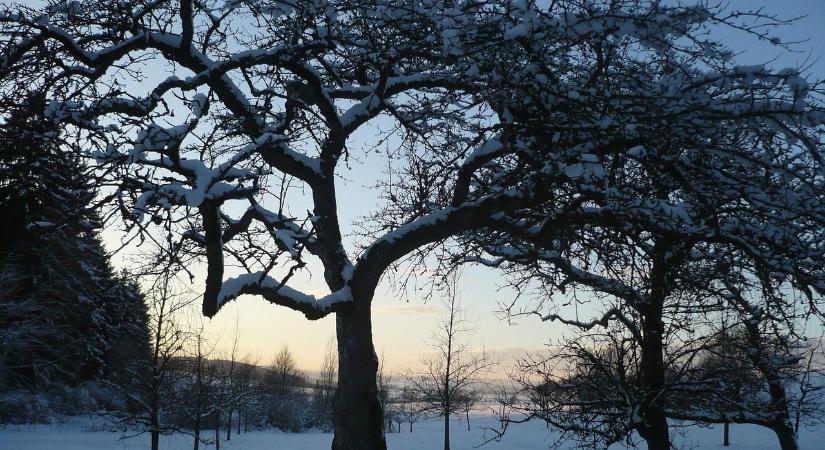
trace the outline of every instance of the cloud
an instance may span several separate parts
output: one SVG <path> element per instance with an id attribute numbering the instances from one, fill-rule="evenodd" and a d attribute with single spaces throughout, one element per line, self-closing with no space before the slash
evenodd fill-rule
<path id="1" fill-rule="evenodd" d="M 379 305 L 375 307 L 373 311 L 375 314 L 390 315 L 431 315 L 438 314 L 439 310 L 438 306 L 430 305 L 402 304 L 400 305 Z"/>

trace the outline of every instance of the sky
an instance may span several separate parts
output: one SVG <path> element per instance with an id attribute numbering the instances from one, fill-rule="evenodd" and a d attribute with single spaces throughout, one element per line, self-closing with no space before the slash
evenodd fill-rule
<path id="1" fill-rule="evenodd" d="M 239 352 L 265 366 L 285 344 L 293 352 L 299 368 L 310 372 L 319 370 L 327 343 L 334 335 L 334 316 L 310 322 L 301 314 L 285 308 L 271 305 L 260 298 L 245 296 L 224 307 L 214 319 L 205 319 L 207 333 L 218 341 L 217 351 L 226 355 L 231 347 L 235 326 L 240 327 Z M 564 330 L 563 325 L 542 322 L 536 317 L 524 317 L 515 321 L 501 320 L 500 303 L 512 301 L 515 293 L 503 287 L 505 281 L 492 270 L 474 268 L 466 270 L 458 283 L 459 298 L 469 311 L 475 331 L 466 341 L 475 348 L 483 348 L 504 363 L 495 375 L 503 378 L 509 364 L 526 351 L 540 349 L 544 344 L 560 337 Z M 825 0 L 730 0 L 730 8 L 751 9 L 763 6 L 766 12 L 775 13 L 782 17 L 806 16 L 776 33 L 785 40 L 802 41 L 794 46 L 795 52 L 788 52 L 776 47 L 756 42 L 753 37 L 729 30 L 721 30 L 718 36 L 733 49 L 745 52 L 737 58 L 745 65 L 772 61 L 771 66 L 778 68 L 810 64 L 810 78 L 825 78 Z M 373 305 L 373 331 L 376 350 L 389 372 L 400 373 L 417 365 L 422 355 L 429 350 L 428 343 L 443 312 L 442 304 L 437 297 L 425 303 L 421 295 L 413 294 L 403 299 L 386 281 L 377 289 Z M 355 157 L 350 162 L 350 168 L 339 181 L 339 205 L 342 223 L 349 223 L 372 210 L 378 203 L 375 191 L 369 187 L 380 175 L 383 167 L 376 159 L 365 156 L 360 150 L 370 146 L 373 133 L 366 128 L 347 144 Z M 321 274 L 313 278 L 304 277 L 297 286 L 312 294 L 327 294 Z M 104 241 L 110 249 L 117 247 L 122 236 L 115 228 L 104 231 Z M 129 253 L 117 255 L 116 266 L 128 266 Z M 299 213 L 309 204 L 299 201 L 293 212 Z M 345 227 L 344 233 L 352 233 L 352 227 Z M 589 312 L 586 308 L 579 312 L 584 317 Z"/>

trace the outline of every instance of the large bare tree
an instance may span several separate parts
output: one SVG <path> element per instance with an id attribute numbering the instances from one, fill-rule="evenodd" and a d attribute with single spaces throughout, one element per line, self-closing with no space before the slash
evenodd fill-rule
<path id="1" fill-rule="evenodd" d="M 314 320 L 335 312 L 339 359 L 333 448 L 385 449 L 376 384 L 377 361 L 372 340 L 370 308 L 374 290 L 385 271 L 406 254 L 478 225 L 492 213 L 538 201 L 536 189 L 491 189 L 473 184 L 472 175 L 485 162 L 472 154 L 505 154 L 498 141 L 489 139 L 484 105 L 465 93 L 478 77 L 478 69 L 460 56 L 492 43 L 479 37 L 474 21 L 485 15 L 482 5 L 402 2 L 291 2 L 270 0 L 97 2 L 49 2 L 42 8 L 6 4 L 1 11 L 3 93 L 10 94 L 25 86 L 47 92 L 52 101 L 46 114 L 66 127 L 66 147 L 95 156 L 107 197 L 142 240 L 151 240 L 169 250 L 159 263 L 188 268 L 194 259 L 207 261 L 202 312 L 211 317 L 229 301 L 245 294 L 259 295 L 274 304 L 297 310 Z M 406 205 L 407 217 L 358 250 L 344 248 L 336 182 L 353 150 L 347 146 L 354 133 L 381 114 L 393 124 L 378 142 L 391 135 L 410 151 L 437 154 L 453 179 L 446 204 L 414 203 Z M 299 291 L 291 282 L 294 275 L 309 268 L 322 274 L 330 293 L 319 298 Z M 297 188 L 309 193 L 310 201 L 295 200 Z M 228 265 L 240 267 L 240 274 L 224 273 Z M 389 151 L 388 159 L 404 157 L 403 152 Z M 293 215 L 302 208 L 310 209 L 307 215 Z"/>

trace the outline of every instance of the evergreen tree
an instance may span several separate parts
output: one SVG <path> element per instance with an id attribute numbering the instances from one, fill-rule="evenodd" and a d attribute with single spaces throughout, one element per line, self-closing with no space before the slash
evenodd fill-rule
<path id="1" fill-rule="evenodd" d="M 91 206 L 95 193 L 85 175 L 85 168 L 79 157 L 61 150 L 55 143 L 56 134 L 50 122 L 42 116 L 44 101 L 32 97 L 24 107 L 11 111 L 0 126 L 0 250 L 0 387 L 41 386 L 56 381 L 73 382 L 85 380 L 107 372 L 107 363 L 114 368 L 124 340 L 133 342 L 133 349 L 147 349 L 145 328 L 146 314 L 142 296 L 136 284 L 114 273 L 96 231 L 101 223 Z"/>

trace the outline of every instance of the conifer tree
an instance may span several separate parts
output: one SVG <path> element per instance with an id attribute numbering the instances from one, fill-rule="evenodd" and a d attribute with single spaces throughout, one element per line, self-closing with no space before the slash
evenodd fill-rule
<path id="1" fill-rule="evenodd" d="M 147 347 L 145 329 L 145 306 L 137 285 L 114 273 L 96 231 L 101 223 L 91 206 L 96 195 L 84 173 L 85 167 L 78 156 L 60 151 L 54 143 L 56 132 L 42 114 L 44 101 L 31 96 L 23 107 L 9 111 L 0 129 L 0 276 L 0 387 L 47 385 L 55 381 L 74 382 L 92 378 L 110 371 L 106 367 L 125 355 L 135 356 Z M 123 341 L 133 339 L 132 352 L 121 353 Z"/>

